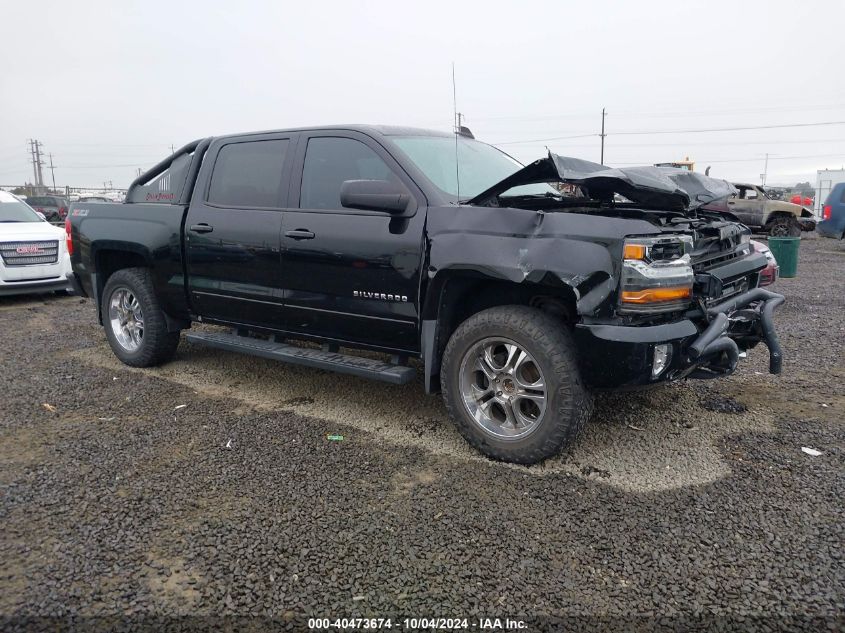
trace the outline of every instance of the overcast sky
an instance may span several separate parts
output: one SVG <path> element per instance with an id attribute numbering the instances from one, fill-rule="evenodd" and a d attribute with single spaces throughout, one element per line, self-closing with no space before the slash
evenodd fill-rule
<path id="1" fill-rule="evenodd" d="M 644 164 L 690 157 L 700 170 L 712 164 L 711 176 L 758 182 L 769 152 L 768 184 L 786 184 L 815 179 L 815 169 L 845 166 L 845 1 L 789 1 L 549 2 L 401 2 L 167 1 L 132 2 L 4 0 L 0 41 L 0 186 L 32 181 L 27 139 L 36 137 L 54 157 L 56 184 L 127 186 L 139 167 L 147 169 L 176 147 L 196 138 L 232 132 L 336 123 L 397 123 L 448 130 L 452 123 L 451 62 L 456 64 L 458 109 L 477 138 L 496 144 L 525 163 L 551 151 L 598 161 L 601 107 L 608 108 L 605 162 L 611 165 Z M 827 124 L 716 132 L 685 131 L 819 123 Z"/>

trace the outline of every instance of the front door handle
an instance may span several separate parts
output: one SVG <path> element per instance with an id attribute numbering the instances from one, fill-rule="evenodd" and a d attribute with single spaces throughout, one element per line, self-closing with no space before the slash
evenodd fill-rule
<path id="1" fill-rule="evenodd" d="M 286 231 L 285 236 L 296 240 L 311 239 L 315 238 L 315 233 L 306 229 L 295 229 L 297 230 Z"/>
<path id="2" fill-rule="evenodd" d="M 213 231 L 213 227 L 204 222 L 199 224 L 191 225 L 190 230 L 196 233 L 209 233 Z"/>

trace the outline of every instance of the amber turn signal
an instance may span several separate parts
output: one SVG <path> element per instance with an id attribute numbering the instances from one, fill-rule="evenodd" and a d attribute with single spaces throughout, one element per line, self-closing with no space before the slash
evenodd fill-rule
<path id="1" fill-rule="evenodd" d="M 623 255 L 623 259 L 638 260 L 644 260 L 646 257 L 646 246 L 642 244 L 630 243 L 624 244 Z"/>
<path id="2" fill-rule="evenodd" d="M 691 297 L 691 287 L 669 287 L 667 288 L 655 288 L 639 290 L 627 290 L 622 292 L 621 299 L 623 303 L 644 304 L 656 303 L 681 300 L 689 300 Z"/>

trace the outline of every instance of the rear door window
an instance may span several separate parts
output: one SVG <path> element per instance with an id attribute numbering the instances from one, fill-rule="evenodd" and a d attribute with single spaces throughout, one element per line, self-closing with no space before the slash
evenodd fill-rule
<path id="1" fill-rule="evenodd" d="M 210 205 L 229 207 L 264 208 L 281 208 L 284 194 L 282 179 L 284 163 L 289 143 L 288 139 L 273 140 L 238 142 L 225 145 L 218 152 L 212 174 L 208 192 L 207 201 Z"/>

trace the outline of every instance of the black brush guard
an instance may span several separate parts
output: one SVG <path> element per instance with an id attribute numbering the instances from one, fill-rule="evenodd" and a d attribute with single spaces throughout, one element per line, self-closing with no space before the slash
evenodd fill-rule
<path id="1" fill-rule="evenodd" d="M 731 298 L 721 303 L 706 309 L 706 315 L 710 321 L 709 325 L 686 350 L 689 360 L 697 366 L 688 376 L 692 378 L 714 378 L 731 374 L 735 369 L 739 358 L 740 350 L 735 337 L 753 342 L 760 340 L 764 341 L 769 350 L 769 373 L 780 374 L 782 366 L 783 354 L 774 328 L 773 315 L 774 309 L 785 301 L 784 296 L 761 288 L 756 288 Z M 730 336 L 731 330 L 742 329 L 741 333 L 733 332 L 734 338 Z M 711 364 L 706 364 L 708 359 L 712 359 Z"/>

